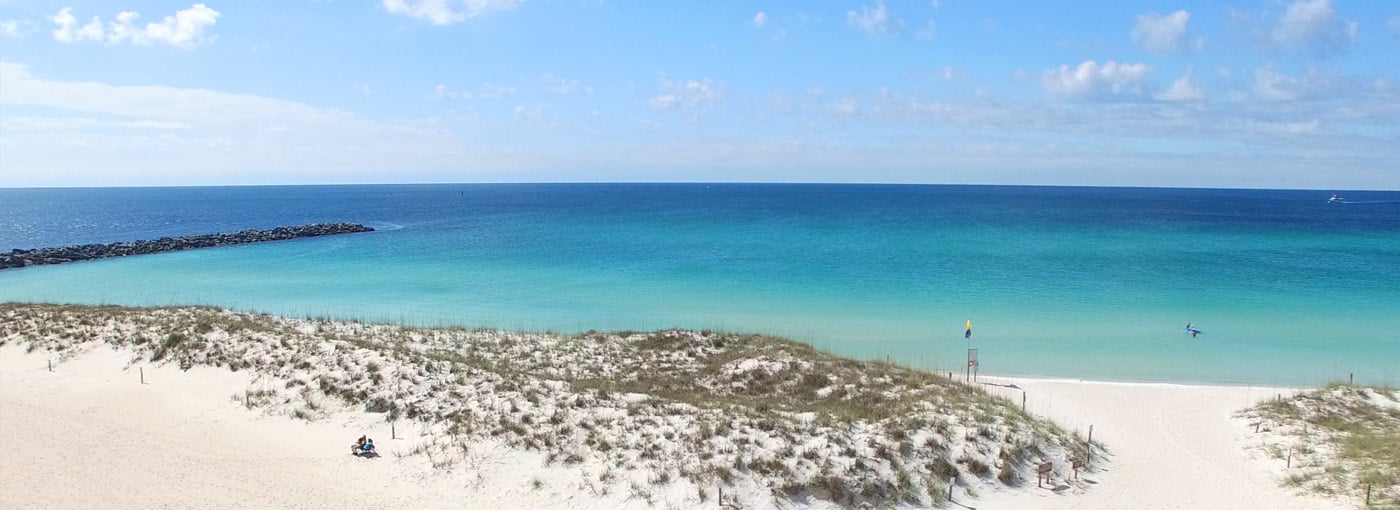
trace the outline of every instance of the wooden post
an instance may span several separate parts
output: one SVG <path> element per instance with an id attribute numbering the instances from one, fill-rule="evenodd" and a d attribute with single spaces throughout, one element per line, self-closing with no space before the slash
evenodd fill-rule
<path id="1" fill-rule="evenodd" d="M 1368 482 L 1367 486 L 1365 502 L 1366 508 L 1370 509 L 1371 497 L 1371 491 L 1372 485 Z"/>
<path id="2" fill-rule="evenodd" d="M 52 358 L 51 360 L 51 357 L 48 361 L 48 370 L 49 372 L 53 372 Z"/>
<path id="3" fill-rule="evenodd" d="M 396 434 L 396 421 L 391 421 L 391 439 L 397 439 Z"/>
<path id="4" fill-rule="evenodd" d="M 1093 427 L 1092 423 L 1089 427 L 1088 435 L 1088 439 L 1086 443 L 1086 463 L 1092 463 L 1092 443 Z"/>
<path id="5" fill-rule="evenodd" d="M 956 479 L 956 476 L 950 477 L 948 488 L 948 494 L 947 498 L 949 502 L 953 502 L 953 492 Z M 1369 488 L 1368 493 L 1369 495 Z"/>
<path id="6" fill-rule="evenodd" d="M 1293 447 L 1290 447 L 1288 451 L 1287 463 L 1286 468 L 1292 469 L 1291 468 L 1291 459 L 1293 451 Z"/>
<path id="7" fill-rule="evenodd" d="M 144 367 L 138 367 L 139 369 L 140 379 L 140 383 L 142 384 L 146 384 L 146 383 L 144 379 Z"/>
<path id="8" fill-rule="evenodd" d="M 1349 373 L 1349 385 L 1355 384 L 1354 383 L 1354 373 Z"/>
<path id="9" fill-rule="evenodd" d="M 1021 391 L 1023 391 L 1022 406 L 1023 415 L 1026 411 L 1026 394 L 1024 390 Z"/>

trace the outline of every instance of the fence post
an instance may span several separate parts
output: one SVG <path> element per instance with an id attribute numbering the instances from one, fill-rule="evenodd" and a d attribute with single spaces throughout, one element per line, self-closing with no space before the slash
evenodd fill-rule
<path id="1" fill-rule="evenodd" d="M 1089 427 L 1088 435 L 1088 439 L 1086 443 L 1086 465 L 1092 462 L 1092 451 L 1093 447 L 1092 442 L 1093 430 L 1094 426 L 1092 423 Z"/>
<path id="2" fill-rule="evenodd" d="M 51 360 L 51 357 L 48 361 L 48 370 L 49 372 L 53 372 L 52 358 Z"/>
<path id="3" fill-rule="evenodd" d="M 1286 468 L 1292 469 L 1291 468 L 1291 459 L 1293 451 L 1293 447 L 1290 446 L 1289 450 L 1288 451 L 1288 455 Z"/>
<path id="4" fill-rule="evenodd" d="M 1026 394 L 1024 390 L 1021 391 L 1023 391 L 1022 406 L 1023 415 L 1026 411 Z"/>
<path id="5" fill-rule="evenodd" d="M 140 379 L 140 383 L 142 384 L 146 384 L 146 383 L 144 379 L 144 367 L 138 367 L 139 369 Z"/>
<path id="6" fill-rule="evenodd" d="M 396 434 L 396 421 L 391 421 L 391 439 L 397 439 Z"/>

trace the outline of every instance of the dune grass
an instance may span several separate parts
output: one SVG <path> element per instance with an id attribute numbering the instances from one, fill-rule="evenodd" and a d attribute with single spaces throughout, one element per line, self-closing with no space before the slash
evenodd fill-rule
<path id="1" fill-rule="evenodd" d="M 1262 402 L 1239 413 L 1266 433 L 1262 448 L 1270 456 L 1284 460 L 1292 452 L 1290 473 L 1282 480 L 1283 485 L 1300 490 L 1362 502 L 1369 487 L 1372 508 L 1400 508 L 1400 389 L 1384 386 L 1363 386 L 1335 383 L 1320 389 L 1302 393 L 1289 398 Z"/>
<path id="2" fill-rule="evenodd" d="M 591 473 L 598 492 L 635 493 L 638 499 L 681 482 L 697 488 L 750 483 L 772 488 L 774 500 L 826 499 L 844 506 L 941 505 L 950 478 L 967 494 L 1024 484 L 1033 463 L 1067 458 L 1092 446 L 1052 423 L 1023 413 L 1017 405 L 943 376 L 883 362 L 846 359 L 785 338 L 706 331 L 596 332 L 570 336 L 459 328 L 426 328 L 321 319 L 292 319 L 202 307 L 127 308 L 0 303 L 0 345 L 13 342 L 68 358 L 100 344 L 126 348 L 147 362 L 251 370 L 264 383 L 237 396 L 245 406 L 308 420 L 321 419 L 332 402 L 384 415 L 386 420 L 409 419 L 437 431 L 440 442 L 422 447 L 434 465 L 446 470 L 471 457 L 469 444 L 486 438 L 543 454 L 547 465 L 573 466 Z M 587 471 L 601 463 L 608 469 Z"/>

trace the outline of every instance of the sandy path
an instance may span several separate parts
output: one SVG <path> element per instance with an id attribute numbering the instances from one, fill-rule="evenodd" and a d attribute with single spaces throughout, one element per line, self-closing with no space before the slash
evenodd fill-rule
<path id="1" fill-rule="evenodd" d="M 1252 457 L 1241 447 L 1249 441 L 1249 429 L 1231 417 L 1232 412 L 1279 393 L 1289 394 L 1294 390 L 1275 388 L 1089 382 L 1027 379 L 981 378 L 986 382 L 1013 384 L 1026 390 L 1028 411 L 1049 417 L 1083 435 L 1094 424 L 1094 440 L 1105 443 L 1111 451 L 1106 463 L 1094 463 L 1103 470 L 1082 476 L 1097 483 L 1081 495 L 1061 495 L 1049 490 L 1034 490 L 1024 493 L 1005 492 L 987 496 L 971 505 L 981 509 L 1019 508 L 1088 510 L 1093 509 L 1323 509 L 1350 508 L 1341 502 L 1293 495 L 1277 486 L 1281 465 Z M 994 392 L 1020 402 L 1022 390 L 988 385 Z"/>

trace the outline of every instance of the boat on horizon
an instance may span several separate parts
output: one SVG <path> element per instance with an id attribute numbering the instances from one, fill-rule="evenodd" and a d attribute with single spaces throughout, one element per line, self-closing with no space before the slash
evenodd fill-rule
<path id="1" fill-rule="evenodd" d="M 1328 203 L 1345 203 L 1345 199 L 1336 194 L 1334 194 L 1328 199 Z"/>

